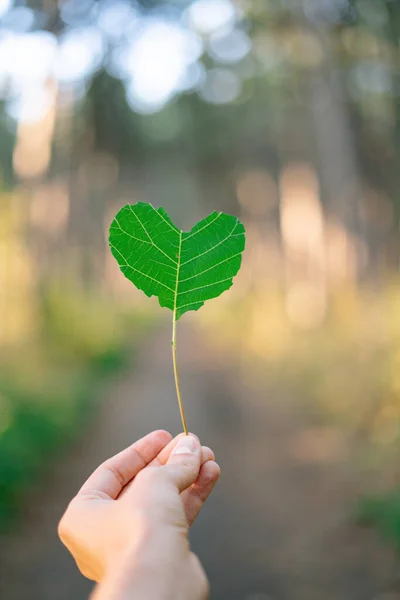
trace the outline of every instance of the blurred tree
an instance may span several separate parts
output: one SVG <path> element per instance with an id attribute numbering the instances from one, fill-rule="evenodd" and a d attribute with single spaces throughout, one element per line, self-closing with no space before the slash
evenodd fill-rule
<path id="1" fill-rule="evenodd" d="M 160 195 L 154 183 L 157 179 L 168 187 L 163 195 L 190 193 L 208 208 L 215 205 L 215 197 L 223 210 L 237 210 L 235 192 L 238 171 L 259 167 L 271 171 L 278 186 L 283 167 L 289 162 L 310 161 L 317 169 L 321 198 L 326 215 L 340 221 L 362 251 L 363 276 L 375 279 L 384 261 L 388 267 L 397 266 L 398 249 L 396 235 L 400 202 L 399 195 L 400 114 L 398 68 L 399 53 L 400 5 L 392 0 L 333 0 L 329 2 L 266 0 L 237 1 L 238 15 L 235 30 L 247 34 L 252 42 L 251 53 L 237 61 L 225 61 L 212 52 L 212 33 L 202 35 L 203 53 L 198 62 L 205 73 L 203 82 L 191 91 L 177 93 L 164 108 L 155 114 L 138 114 L 128 105 L 125 83 L 102 68 L 95 71 L 84 99 L 76 104 L 71 135 L 71 161 L 63 167 L 70 172 L 70 241 L 75 248 L 84 248 L 88 243 L 90 226 L 83 217 L 89 209 L 92 214 L 98 197 L 97 225 L 104 220 L 107 203 L 106 196 L 89 193 L 82 174 L 92 154 L 102 152 L 114 158 L 120 166 L 119 190 L 107 190 L 116 197 L 124 189 L 147 189 L 149 196 Z M 37 26 L 59 34 L 94 23 L 89 10 L 93 3 L 76 4 L 76 19 L 65 18 L 66 4 L 73 13 L 74 3 L 51 0 L 30 0 L 29 5 L 38 12 Z M 205 96 L 203 87 L 215 74 L 215 68 L 235 81 L 241 90 L 235 99 L 221 102 Z M 142 0 L 138 3 L 143 15 L 163 15 L 177 22 L 180 13 L 193 3 L 189 1 Z M 396 209 L 396 217 L 376 220 L 370 206 L 376 201 L 389 216 L 388 204 Z M 115 46 L 122 43 L 123 35 L 107 41 L 107 51 L 103 61 L 106 66 Z M 93 259 L 89 252 L 82 277 L 87 282 Z M 170 173 L 175 185 L 167 184 L 166 172 Z M 279 219 L 275 214 L 272 221 L 277 230 Z"/>
<path id="2" fill-rule="evenodd" d="M 15 142 L 15 130 L 9 118 L 6 116 L 4 108 L 4 101 L 0 103 L 0 189 L 4 185 L 7 187 L 11 186 L 14 180 L 12 163 L 13 159 L 13 150 Z"/>

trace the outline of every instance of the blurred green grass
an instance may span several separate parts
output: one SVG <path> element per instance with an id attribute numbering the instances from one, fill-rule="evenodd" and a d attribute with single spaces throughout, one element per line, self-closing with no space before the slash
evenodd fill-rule
<path id="1" fill-rule="evenodd" d="M 74 290 L 52 288 L 42 293 L 38 317 L 39 321 L 35 337 L 22 345 L 4 348 L 0 353 L 0 530 L 6 530 L 12 526 L 17 516 L 24 492 L 75 439 L 81 435 L 93 411 L 100 401 L 104 391 L 104 384 L 117 372 L 130 364 L 140 340 L 151 324 L 151 316 L 144 311 L 122 309 L 114 303 L 100 298 L 98 293 L 80 293 Z"/>
<path id="2" fill-rule="evenodd" d="M 358 504 L 355 511 L 355 519 L 358 524 L 365 526 L 372 526 L 376 528 L 385 540 L 394 546 L 399 553 L 400 551 L 400 487 L 384 494 L 376 495 L 368 495 L 361 499 Z"/>

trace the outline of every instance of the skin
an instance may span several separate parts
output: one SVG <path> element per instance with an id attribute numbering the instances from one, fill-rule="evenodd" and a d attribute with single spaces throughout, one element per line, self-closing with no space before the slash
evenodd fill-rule
<path id="1" fill-rule="evenodd" d="M 98 583 L 91 600 L 203 600 L 208 597 L 208 581 L 198 558 L 191 552 L 188 537 L 189 528 L 197 517 L 220 475 L 220 469 L 210 448 L 201 445 L 197 437 L 181 435 L 174 439 L 166 431 L 154 431 L 99 466 L 70 503 L 59 525 L 59 537 L 71 553 L 83 575 Z"/>

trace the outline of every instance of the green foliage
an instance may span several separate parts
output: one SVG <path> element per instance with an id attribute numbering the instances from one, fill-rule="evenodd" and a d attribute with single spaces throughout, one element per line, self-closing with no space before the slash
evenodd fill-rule
<path id="1" fill-rule="evenodd" d="M 362 499 L 359 503 L 356 510 L 356 519 L 359 524 L 363 525 L 374 526 L 386 540 L 395 545 L 398 551 L 400 551 L 400 490 L 396 489 L 386 495 L 378 496 L 368 496 Z"/>
<path id="2" fill-rule="evenodd" d="M 12 525 L 22 494 L 29 486 L 50 464 L 66 444 L 79 434 L 85 424 L 89 406 L 94 401 L 94 380 L 83 370 L 69 373 L 68 381 L 62 387 L 47 380 L 43 381 L 41 389 L 29 389 L 26 376 L 21 384 L 14 378 L 1 378 L 0 383 L 1 424 L 0 439 L 0 530 L 7 529 Z M 53 391 L 50 398 L 47 386 Z"/>
<path id="3" fill-rule="evenodd" d="M 124 275 L 148 296 L 157 296 L 161 306 L 173 310 L 177 320 L 187 311 L 200 309 L 208 299 L 217 297 L 232 286 L 234 277 L 239 271 L 245 246 L 245 230 L 243 224 L 235 217 L 215 212 L 194 226 L 190 232 L 182 232 L 172 222 L 163 207 L 155 210 L 151 204 L 139 203 L 123 207 L 113 221 L 110 231 L 110 248 Z"/>
<path id="4" fill-rule="evenodd" d="M 47 288 L 41 297 L 42 334 L 50 350 L 54 351 L 65 360 L 97 362 L 102 360 L 104 353 L 108 355 L 117 352 L 123 343 L 126 335 L 125 321 L 120 312 L 115 310 L 115 304 L 100 298 L 97 291 L 89 292 L 76 289 L 70 281 L 68 287 L 66 283 Z M 134 328 L 138 327 L 137 319 Z"/>
<path id="5" fill-rule="evenodd" d="M 104 389 L 104 383 L 111 374 L 125 365 L 132 352 L 127 352 L 142 334 L 149 323 L 148 318 L 133 312 L 127 314 L 99 298 L 98 294 L 80 294 L 76 291 L 50 287 L 42 295 L 41 328 L 37 338 L 29 345 L 8 350 L 0 355 L 0 531 L 9 528 L 18 512 L 20 501 L 29 487 L 72 440 L 80 435 Z"/>

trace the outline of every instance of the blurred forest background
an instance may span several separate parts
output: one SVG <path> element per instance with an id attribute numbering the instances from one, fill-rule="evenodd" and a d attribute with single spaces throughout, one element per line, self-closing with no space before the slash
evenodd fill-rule
<path id="1" fill-rule="evenodd" d="M 216 208 L 240 216 L 247 226 L 248 242 L 243 268 L 232 291 L 200 311 L 193 319 L 213 342 L 217 352 L 240 365 L 243 379 L 273 392 L 276 398 L 292 397 L 310 419 L 340 432 L 340 441 L 351 448 L 349 468 L 355 478 L 365 472 L 359 518 L 373 521 L 400 547 L 399 453 L 400 449 L 400 234 L 400 3 L 392 0 L 17 0 L 0 0 L 0 525 L 9 528 L 21 490 L 37 477 L 44 458 L 80 433 L 90 415 L 102 382 L 125 363 L 161 312 L 156 301 L 141 296 L 123 279 L 106 246 L 111 218 L 122 205 L 140 200 L 164 206 L 178 225 L 185 229 Z M 311 453 L 323 452 L 329 437 L 311 444 Z"/>

